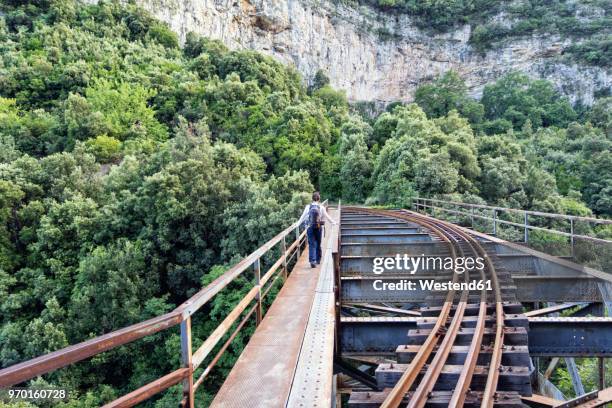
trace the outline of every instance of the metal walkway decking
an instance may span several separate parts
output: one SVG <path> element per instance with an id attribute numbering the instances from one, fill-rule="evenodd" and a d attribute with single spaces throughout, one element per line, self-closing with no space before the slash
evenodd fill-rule
<path id="1" fill-rule="evenodd" d="M 281 407 L 288 406 L 303 407 L 330 406 L 333 366 L 334 328 L 334 307 L 332 246 L 337 240 L 337 227 L 328 226 L 322 245 L 323 257 L 320 267 L 313 269 L 309 266 L 307 250 L 302 254 L 281 290 L 234 366 L 212 403 L 211 407 L 223 408 L 234 407 Z M 330 217 L 337 219 L 337 212 L 330 209 Z"/>

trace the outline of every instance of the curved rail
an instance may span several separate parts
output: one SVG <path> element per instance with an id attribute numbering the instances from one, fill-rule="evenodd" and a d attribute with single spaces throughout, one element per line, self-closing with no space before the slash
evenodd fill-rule
<path id="1" fill-rule="evenodd" d="M 358 209 L 361 211 L 386 216 L 416 223 L 430 229 L 434 234 L 450 244 L 452 257 L 456 257 L 457 253 L 456 246 L 463 255 L 461 244 L 466 243 L 473 253 L 483 258 L 494 289 L 496 322 L 496 330 L 492 354 L 488 372 L 487 381 L 482 401 L 481 407 L 492 407 L 496 391 L 503 348 L 503 331 L 504 319 L 501 293 L 495 269 L 486 251 L 478 241 L 460 228 L 448 222 L 432 219 L 423 215 L 405 210 L 400 213 L 383 210 Z M 387 408 L 396 408 L 400 405 L 433 351 L 443 330 L 446 326 L 455 295 L 453 290 L 448 295 L 434 328 L 396 385 L 391 391 L 381 406 Z M 430 393 L 433 389 L 445 363 L 458 333 L 467 303 L 469 291 L 465 290 L 462 294 L 453 318 L 435 355 L 424 376 L 409 402 L 408 407 L 419 408 L 424 406 Z M 450 401 L 450 406 L 462 406 L 472 380 L 483 338 L 487 313 L 486 289 L 480 292 L 480 304 L 477 322 L 464 365 L 466 368 L 461 374 Z M 453 282 L 457 281 L 457 274 L 453 274 Z M 485 279 L 484 269 L 480 276 Z M 466 271 L 465 279 L 468 279 Z"/>
<path id="2" fill-rule="evenodd" d="M 469 290 L 464 290 L 461 294 L 460 300 L 455 311 L 452 321 L 434 357 L 420 383 L 411 398 L 408 404 L 408 408 L 420 408 L 424 407 L 427 401 L 429 393 L 434 389 L 435 384 L 439 377 L 446 362 L 461 326 L 467 304 L 469 294 Z M 463 258 L 465 252 L 461 246 L 458 238 L 446 230 L 448 236 L 457 248 Z M 465 281 L 469 282 L 469 273 L 467 270 L 464 274 Z"/>
<path id="3" fill-rule="evenodd" d="M 499 377 L 499 371 L 503 349 L 503 335 L 504 317 L 500 286 L 493 264 L 481 244 L 475 239 L 458 227 L 450 223 L 436 219 L 436 223 L 459 235 L 463 238 L 483 257 L 488 271 L 489 271 L 495 298 L 496 330 L 486 384 L 481 403 L 481 407 L 493 407 L 496 390 Z M 471 352 L 466 359 L 466 363 L 470 372 L 464 370 L 465 379 L 460 378 L 461 383 L 456 388 L 453 397 L 459 400 L 465 397 L 473 371 L 472 365 L 475 367 L 478 356 L 477 350 L 479 349 L 482 342 L 482 336 L 477 343 L 474 337 L 470 347 Z M 486 303 L 484 305 L 482 300 L 486 301 L 486 292 L 483 292 L 484 297 L 481 301 L 477 326 L 484 332 L 484 328 L 486 311 Z M 481 313 L 484 307 L 485 312 Z"/>
<path id="4" fill-rule="evenodd" d="M 487 377 L 487 381 L 482 399 L 481 407 L 493 407 L 494 401 L 499 375 L 499 371 L 503 349 L 503 335 L 504 317 L 500 286 L 493 264 L 481 244 L 475 239 L 458 227 L 448 222 L 437 220 L 438 225 L 442 225 L 463 237 L 483 258 L 489 272 L 494 292 L 496 311 L 496 330 L 492 354 Z M 454 393 L 457 394 L 461 393 L 464 397 L 473 373 L 473 367 L 469 376 L 466 376 L 463 383 L 459 384 Z M 486 314 L 486 303 L 484 304 L 485 313 L 481 314 L 483 307 L 481 300 L 481 307 L 479 314 L 478 324 L 483 332 L 485 321 L 484 317 Z M 466 361 L 469 365 L 468 367 L 475 366 L 478 354 L 475 352 L 467 356 Z M 478 349 L 480 348 L 481 339 L 476 343 L 474 337 L 471 345 Z M 486 293 L 484 300 L 486 301 Z"/>
<path id="5" fill-rule="evenodd" d="M 430 356 L 438 342 L 439 337 L 441 336 L 452 307 L 455 291 L 451 290 L 448 294 L 436 323 L 422 346 L 419 350 L 407 369 L 403 374 L 396 386 L 391 391 L 381 406 L 382 407 L 396 407 L 400 405 L 404 396 L 409 390 L 421 369 L 425 366 Z M 449 244 L 452 256 L 456 257 L 455 249 L 448 238 L 443 231 L 438 228 L 428 220 L 424 220 L 423 217 L 416 217 L 408 219 L 429 229 L 442 240 Z M 382 213 L 385 215 L 390 215 L 383 211 L 370 210 L 365 212 L 375 213 Z M 456 273 L 453 277 L 453 283 L 458 280 Z"/>

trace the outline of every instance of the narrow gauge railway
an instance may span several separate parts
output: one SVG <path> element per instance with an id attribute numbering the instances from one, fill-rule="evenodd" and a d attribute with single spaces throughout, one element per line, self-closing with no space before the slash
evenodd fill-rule
<path id="1" fill-rule="evenodd" d="M 396 351 L 397 363 L 381 363 L 376 370 L 376 377 L 382 392 L 365 391 L 352 392 L 348 405 L 353 408 L 378 407 L 393 408 L 405 405 L 410 408 L 459 406 L 480 407 L 523 407 L 520 397 L 532 395 L 529 379 L 530 365 L 527 348 L 527 319 L 521 315 L 521 307 L 514 300 L 510 275 L 498 272 L 488 252 L 479 240 L 450 223 L 421 216 L 417 213 L 344 207 L 342 215 L 343 225 L 350 225 L 341 234 L 341 246 L 346 237 L 351 241 L 350 226 L 376 226 L 379 235 L 385 227 L 397 229 L 397 221 L 416 228 L 416 234 L 425 234 L 439 246 L 446 246 L 452 258 L 464 257 L 483 258 L 485 267 L 481 270 L 467 271 L 462 274 L 452 273 L 452 282 L 475 280 L 491 281 L 491 290 L 451 290 L 445 293 L 432 292 L 426 305 L 420 307 L 421 318 L 417 329 L 408 331 L 406 345 L 400 345 Z M 358 244 L 401 249 L 402 235 L 396 233 L 397 240 L 390 239 L 382 245 L 372 234 L 373 240 L 363 239 Z M 502 284 L 511 289 L 502 294 Z M 393 256 L 383 250 L 379 255 Z"/>
<path id="2" fill-rule="evenodd" d="M 180 324 L 181 344 L 181 367 L 109 403 L 108 407 L 132 407 L 174 385 L 183 382 L 182 406 L 197 406 L 193 394 L 252 315 L 257 328 L 211 405 L 229 407 L 259 406 L 298 407 L 347 406 L 351 408 L 395 407 L 445 407 L 546 408 L 601 407 L 612 402 L 612 388 L 605 388 L 604 359 L 612 357 L 612 318 L 603 315 L 611 303 L 612 280 L 607 273 L 498 239 L 493 232 L 491 236 L 406 210 L 382 210 L 338 206 L 329 213 L 342 222 L 326 231 L 324 256 L 320 268 L 311 269 L 305 249 L 305 232 L 294 223 L 171 312 L 0 370 L 0 388 L 15 385 Z M 600 358 L 599 389 L 568 401 L 539 369 L 543 358 L 588 357 Z M 249 274 L 253 280 L 249 291 L 206 340 L 193 343 L 190 317 L 237 278 Z M 264 310 L 263 300 L 277 278 L 284 283 L 272 305 Z M 455 267 L 467 257 L 477 257 L 481 262 L 478 267 L 460 271 Z M 416 282 L 452 283 L 452 290 L 440 290 Z M 389 290 L 376 290 L 375 281 L 386 283 Z M 278 257 L 276 261 L 263 258 L 274 249 Z M 434 259 L 432 265 L 413 262 L 417 259 Z M 484 286 L 469 286 L 476 280 L 490 282 Z M 434 262 L 439 258 L 451 261 L 451 266 Z M 198 380 L 194 381 L 197 367 L 204 368 Z M 565 311 L 572 316 L 545 316 Z M 398 255 L 406 255 L 401 264 Z"/>

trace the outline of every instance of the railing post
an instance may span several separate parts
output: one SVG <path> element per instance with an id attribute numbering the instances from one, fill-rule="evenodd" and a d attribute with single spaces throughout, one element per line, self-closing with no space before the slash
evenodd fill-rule
<path id="1" fill-rule="evenodd" d="M 295 230 L 296 240 L 297 246 L 296 244 L 297 256 L 296 261 L 301 255 L 301 245 L 300 240 L 299 225 L 297 225 Z"/>
<path id="2" fill-rule="evenodd" d="M 524 243 L 526 243 L 527 245 L 529 238 L 529 232 L 528 226 L 529 228 L 528 219 L 528 214 L 526 210 L 524 213 Z"/>
<path id="3" fill-rule="evenodd" d="M 493 236 L 497 236 L 497 211 L 495 208 L 493 211 Z"/>
<path id="4" fill-rule="evenodd" d="M 474 208 L 473 206 L 469 207 L 471 208 L 471 228 L 474 229 Z"/>
<path id="5" fill-rule="evenodd" d="M 284 283 L 287 279 L 288 275 L 287 262 L 287 251 L 286 238 L 287 237 L 283 236 L 282 243 L 282 253 L 283 261 L 282 265 L 283 271 L 283 281 Z"/>
<path id="6" fill-rule="evenodd" d="M 262 320 L 262 289 L 260 284 L 261 276 L 261 265 L 260 258 L 257 258 L 253 265 L 254 267 L 255 278 L 255 282 L 258 288 L 258 292 L 255 298 L 257 303 L 256 312 L 256 325 L 260 324 Z"/>
<path id="7" fill-rule="evenodd" d="M 570 235 L 571 253 L 572 261 L 575 257 L 575 249 L 574 230 L 574 219 L 572 218 L 570 218 Z"/>
<path id="8" fill-rule="evenodd" d="M 194 408 L 194 391 L 192 355 L 191 321 L 191 317 L 188 317 L 182 321 L 180 326 L 181 344 L 181 357 L 182 367 L 189 368 L 190 372 L 189 377 L 183 381 L 183 407 Z"/>

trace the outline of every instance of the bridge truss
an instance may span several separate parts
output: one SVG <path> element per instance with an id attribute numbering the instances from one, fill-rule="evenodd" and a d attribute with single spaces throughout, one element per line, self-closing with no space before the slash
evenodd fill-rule
<path id="1" fill-rule="evenodd" d="M 180 406 L 197 407 L 195 392 L 200 388 L 237 335 L 252 320 L 258 328 L 236 366 L 250 375 L 230 374 L 212 406 L 243 406 L 246 400 L 253 406 L 312 406 L 345 405 L 352 407 L 439 407 L 454 406 L 505 407 L 602 406 L 612 401 L 612 390 L 603 388 L 604 373 L 601 362 L 612 355 L 612 319 L 606 316 L 606 306 L 611 307 L 612 279 L 608 273 L 574 263 L 575 241 L 591 239 L 574 231 L 574 223 L 587 219 L 558 218 L 570 221 L 571 232 L 557 231 L 571 241 L 570 257 L 553 256 L 495 237 L 500 224 L 523 228 L 526 242 L 530 231 L 544 228 L 529 224 L 529 216 L 541 217 L 543 213 L 523 212 L 524 224 L 500 217 L 500 207 L 474 206 L 466 211 L 456 204 L 418 198 L 413 211 L 338 206 L 333 212 L 340 222 L 340 228 L 327 231 L 324 261 L 312 277 L 308 277 L 304 227 L 294 224 L 263 245 L 172 312 L 1 370 L 0 388 L 23 384 L 29 380 L 178 325 L 181 335 L 180 368 L 110 403 L 106 407 L 132 407 L 180 383 L 184 389 Z M 577 357 L 600 357 L 600 389 L 570 401 L 559 400 L 560 394 L 548 380 L 557 361 Z M 203 343 L 194 346 L 191 334 L 192 315 L 205 309 L 210 300 L 242 276 L 248 276 L 251 284 L 247 293 Z M 418 270 L 413 273 L 391 268 L 383 274 L 373 274 L 373 262 L 376 257 L 392 257 L 398 254 L 456 258 L 477 257 L 484 259 L 484 269 L 460 274 L 445 270 Z M 277 346 L 277 336 L 296 346 L 265 355 L 267 369 L 278 381 L 253 381 L 253 377 L 262 376 L 262 366 L 251 362 L 249 348 Z M 428 211 L 493 221 L 493 234 L 488 235 L 419 212 Z M 475 280 L 491 281 L 490 288 L 433 291 L 418 286 L 421 280 L 460 283 Z M 414 290 L 376 290 L 376 285 L 398 286 L 414 284 Z M 290 307 L 298 294 L 306 300 L 301 307 Z M 283 287 L 273 304 L 271 298 L 275 285 Z M 240 390 L 241 399 L 223 398 Z M 304 323 L 288 328 L 295 318 Z M 481 211 L 493 210 L 491 218 Z"/>

